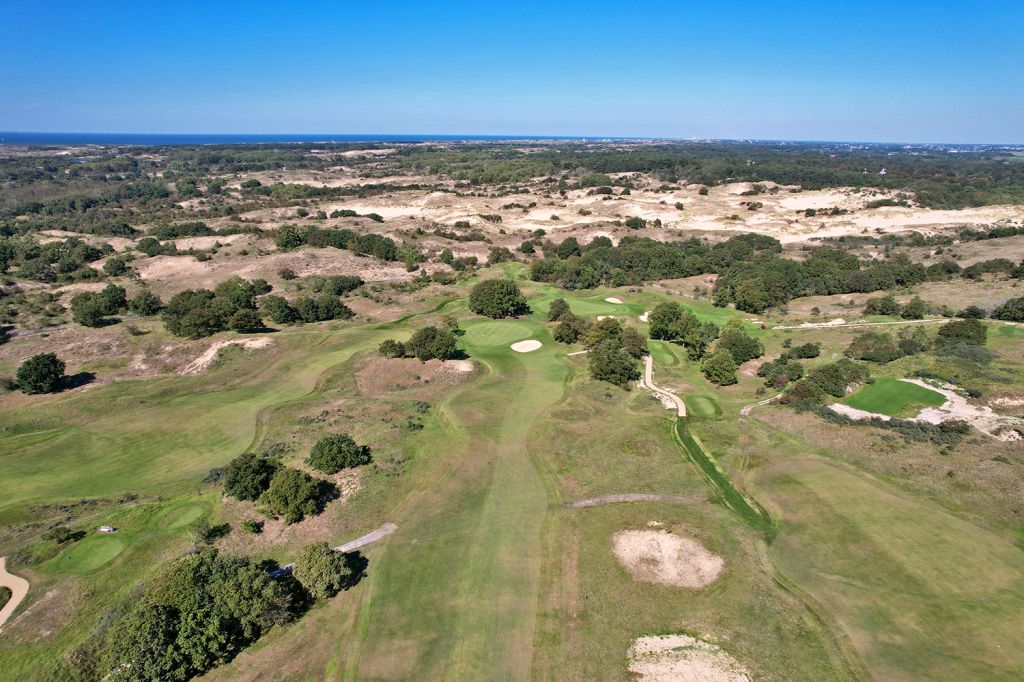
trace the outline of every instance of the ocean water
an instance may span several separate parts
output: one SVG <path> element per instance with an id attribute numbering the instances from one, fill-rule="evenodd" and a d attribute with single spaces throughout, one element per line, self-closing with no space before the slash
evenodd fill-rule
<path id="1" fill-rule="evenodd" d="M 627 139 L 618 138 L 556 136 L 476 135 L 432 135 L 412 134 L 404 135 L 382 134 L 155 134 L 133 133 L 70 133 L 48 132 L 0 132 L 0 144 L 27 146 L 70 145 L 128 145 L 151 146 L 182 145 L 258 144 L 262 143 L 393 142 L 464 141 L 527 140 L 592 140 Z"/>

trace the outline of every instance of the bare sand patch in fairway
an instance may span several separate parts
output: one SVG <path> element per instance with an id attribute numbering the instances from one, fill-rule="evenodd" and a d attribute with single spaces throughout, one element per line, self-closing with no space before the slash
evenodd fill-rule
<path id="1" fill-rule="evenodd" d="M 616 558 L 636 581 L 697 589 L 709 585 L 719 577 L 724 567 L 724 559 L 710 552 L 698 541 L 663 530 L 627 530 L 618 532 L 612 537 L 612 550 Z"/>
<path id="2" fill-rule="evenodd" d="M 229 339 L 216 342 L 194 360 L 179 371 L 180 374 L 189 375 L 196 375 L 202 373 L 212 364 L 220 350 L 231 345 L 239 345 L 246 349 L 257 349 L 266 347 L 272 342 L 272 338 L 265 336 L 242 339 Z"/>
<path id="3" fill-rule="evenodd" d="M 639 316 L 639 320 L 642 322 L 648 322 L 649 320 L 649 316 L 652 311 L 647 310 L 643 314 Z"/>
<path id="4" fill-rule="evenodd" d="M 744 669 L 736 659 L 716 645 L 685 635 L 639 637 L 629 649 L 629 670 L 637 679 L 647 682 L 747 682 L 749 678 Z"/>
<path id="5" fill-rule="evenodd" d="M 539 341 L 531 339 L 532 340 L 526 340 L 514 343 L 510 346 L 513 351 L 521 353 L 528 353 L 540 349 L 543 344 Z"/>
<path id="6" fill-rule="evenodd" d="M 623 302 L 620 298 L 616 297 L 605 297 L 604 301 L 615 304 L 622 304 Z"/>

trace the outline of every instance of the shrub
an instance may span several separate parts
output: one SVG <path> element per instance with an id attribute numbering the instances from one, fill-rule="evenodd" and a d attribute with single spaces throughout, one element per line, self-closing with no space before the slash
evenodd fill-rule
<path id="1" fill-rule="evenodd" d="M 262 299 L 260 305 L 262 311 L 276 324 L 291 324 L 299 319 L 298 313 L 292 305 L 283 297 L 276 295 L 269 295 Z"/>
<path id="2" fill-rule="evenodd" d="M 788 351 L 787 355 L 792 358 L 801 359 L 808 359 L 817 357 L 820 355 L 821 347 L 819 343 L 808 343 L 794 347 Z"/>
<path id="3" fill-rule="evenodd" d="M 323 473 L 333 474 L 345 468 L 350 468 L 370 463 L 372 458 L 370 447 L 357 445 L 353 439 L 347 433 L 326 435 L 318 440 L 311 450 L 306 462 L 310 466 Z"/>
<path id="4" fill-rule="evenodd" d="M 566 313 L 570 312 L 570 308 L 567 302 L 562 298 L 558 298 L 551 302 L 548 313 L 548 321 L 557 321 Z"/>
<path id="5" fill-rule="evenodd" d="M 253 534 L 259 534 L 263 532 L 264 522 L 256 519 L 245 519 L 241 525 L 242 529 L 247 532 Z"/>
<path id="6" fill-rule="evenodd" d="M 491 279 L 479 283 L 471 290 L 468 307 L 472 312 L 496 319 L 516 316 L 529 313 L 531 309 L 517 286 L 513 281 L 505 279 Z"/>
<path id="7" fill-rule="evenodd" d="M 943 325 L 939 328 L 936 341 L 941 345 L 948 345 L 965 344 L 981 346 L 985 345 L 987 338 L 987 326 L 977 319 L 969 318 L 970 319 L 954 320 Z"/>
<path id="8" fill-rule="evenodd" d="M 267 489 L 258 499 L 274 514 L 283 517 L 288 525 L 300 521 L 306 516 L 316 515 L 322 511 L 330 486 L 323 481 L 312 477 L 305 473 L 291 468 L 282 468 L 274 474 Z"/>
<path id="9" fill-rule="evenodd" d="M 119 276 L 125 274 L 129 269 L 126 260 L 120 257 L 115 257 L 107 260 L 103 265 L 104 273 L 110 276 Z"/>
<path id="10" fill-rule="evenodd" d="M 16 381 L 19 390 L 26 394 L 52 393 L 56 391 L 64 375 L 65 363 L 52 353 L 36 354 L 20 365 L 16 373 Z"/>
<path id="11" fill-rule="evenodd" d="M 874 315 L 897 316 L 900 314 L 900 307 L 898 301 L 891 295 L 871 298 L 867 300 L 864 310 L 864 314 Z"/>
<path id="12" fill-rule="evenodd" d="M 425 361 L 434 358 L 445 360 L 454 357 L 457 351 L 456 346 L 457 342 L 454 336 L 450 331 L 432 326 L 427 326 L 416 331 L 404 345 L 405 354 L 415 357 L 421 361 Z"/>
<path id="13" fill-rule="evenodd" d="M 146 316 L 154 315 L 160 311 L 163 305 L 159 297 L 148 289 L 143 288 L 132 298 L 128 305 L 129 310 L 136 314 Z"/>
<path id="14" fill-rule="evenodd" d="M 737 364 L 731 353 L 724 348 L 720 348 L 705 359 L 701 368 L 702 372 L 707 379 L 713 383 L 719 385 L 731 385 L 737 383 L 736 372 L 738 368 Z"/>
<path id="15" fill-rule="evenodd" d="M 984 319 L 987 315 L 985 309 L 975 305 L 971 305 L 956 313 L 956 317 L 968 319 Z"/>
<path id="16" fill-rule="evenodd" d="M 264 324 L 262 319 L 256 311 L 248 308 L 244 308 L 239 310 L 230 317 L 228 324 L 229 329 L 242 333 L 251 333 L 260 331 L 264 329 Z"/>
<path id="17" fill-rule="evenodd" d="M 353 575 L 353 571 L 345 554 L 333 550 L 325 541 L 307 546 L 296 561 L 293 575 L 313 598 L 324 599 L 332 597 L 349 585 Z"/>
<path id="18" fill-rule="evenodd" d="M 224 475 L 224 493 L 239 500 L 255 501 L 268 488 L 273 477 L 280 467 L 277 463 L 254 453 L 246 453 L 237 457 L 229 463 Z"/>
<path id="19" fill-rule="evenodd" d="M 393 339 L 388 339 L 379 344 L 378 351 L 380 355 L 386 358 L 400 358 L 405 356 L 406 352 L 403 344 Z"/>
<path id="20" fill-rule="evenodd" d="M 920 297 L 916 296 L 900 309 L 900 316 L 905 319 L 922 319 L 929 309 L 928 304 L 923 301 Z"/>
<path id="21" fill-rule="evenodd" d="M 990 316 L 994 319 L 1018 322 L 1024 322 L 1024 297 L 1010 298 L 1005 303 L 994 310 Z"/>
<path id="22" fill-rule="evenodd" d="M 640 366 L 636 359 L 629 353 L 618 339 L 611 338 L 602 341 L 593 346 L 589 352 L 589 369 L 592 378 L 608 382 L 625 387 L 631 382 L 640 378 Z"/>
<path id="23" fill-rule="evenodd" d="M 723 328 L 715 350 L 727 350 L 737 365 L 759 357 L 763 356 L 763 347 L 760 342 L 746 334 L 741 324 L 736 321 L 731 321 Z"/>
<path id="24" fill-rule="evenodd" d="M 294 306 L 298 318 L 308 323 L 340 319 L 349 319 L 353 316 L 353 312 L 335 296 L 328 294 L 321 294 L 315 297 L 304 297 L 296 300 Z"/>

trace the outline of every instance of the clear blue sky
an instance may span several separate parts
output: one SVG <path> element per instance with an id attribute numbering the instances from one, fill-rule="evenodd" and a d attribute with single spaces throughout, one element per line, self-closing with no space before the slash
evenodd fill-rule
<path id="1" fill-rule="evenodd" d="M 564 2 L 259 2 L 0 0 L 0 131 L 517 134 L 1024 143 L 1024 0 L 863 0 Z"/>

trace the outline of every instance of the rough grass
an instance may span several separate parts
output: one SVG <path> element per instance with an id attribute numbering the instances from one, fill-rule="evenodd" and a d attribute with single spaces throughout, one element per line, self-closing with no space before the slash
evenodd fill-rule
<path id="1" fill-rule="evenodd" d="M 883 377 L 853 393 L 846 401 L 849 406 L 862 410 L 894 417 L 913 416 L 924 406 L 937 407 L 946 402 L 944 396 L 921 386 L 889 377 Z"/>

